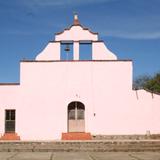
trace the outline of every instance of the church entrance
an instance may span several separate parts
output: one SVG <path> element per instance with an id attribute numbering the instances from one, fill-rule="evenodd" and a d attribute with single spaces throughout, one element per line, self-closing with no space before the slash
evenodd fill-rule
<path id="1" fill-rule="evenodd" d="M 68 105 L 68 132 L 85 132 L 85 107 L 83 103 L 76 101 L 72 102 Z"/>

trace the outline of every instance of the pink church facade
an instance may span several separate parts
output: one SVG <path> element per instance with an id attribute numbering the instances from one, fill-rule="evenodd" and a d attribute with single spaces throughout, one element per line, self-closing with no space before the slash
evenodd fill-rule
<path id="1" fill-rule="evenodd" d="M 48 140 L 61 139 L 63 134 L 81 134 L 85 136 L 85 134 L 98 135 L 110 135 L 145 134 L 149 132 L 152 134 L 160 134 L 160 95 L 150 93 L 144 90 L 140 90 L 136 91 L 132 89 L 132 60 L 119 60 L 115 54 L 108 50 L 103 41 L 98 40 L 98 34 L 90 31 L 89 29 L 85 28 L 79 23 L 77 15 L 75 15 L 73 25 L 62 32 L 55 35 L 55 40 L 48 43 L 45 49 L 32 61 L 24 60 L 20 62 L 20 84 L 0 84 L 0 138 L 3 140 L 10 139 L 33 140 Z M 88 55 L 83 55 L 84 51 Z"/>

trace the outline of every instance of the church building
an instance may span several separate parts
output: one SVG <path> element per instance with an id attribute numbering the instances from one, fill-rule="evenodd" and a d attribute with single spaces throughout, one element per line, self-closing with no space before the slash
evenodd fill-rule
<path id="1" fill-rule="evenodd" d="M 80 24 L 77 13 L 75 14 L 73 23 L 70 27 L 65 29 L 61 32 L 55 34 L 55 40 L 49 42 L 42 52 L 38 54 L 34 60 L 22 60 L 20 63 L 20 83 L 0 83 L 0 140 L 76 140 L 91 140 L 93 135 L 129 135 L 140 134 L 145 135 L 146 133 L 155 134 L 160 134 L 160 95 L 151 93 L 142 89 L 140 90 L 132 90 L 133 76 L 133 71 L 132 60 L 126 60 L 118 59 L 117 56 L 108 49 L 103 40 L 99 40 L 98 33 L 93 32 L 89 29 Z"/>

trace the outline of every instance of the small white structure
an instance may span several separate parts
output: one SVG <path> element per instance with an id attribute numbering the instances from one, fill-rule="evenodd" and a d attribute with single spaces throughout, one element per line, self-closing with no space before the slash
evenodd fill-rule
<path id="1" fill-rule="evenodd" d="M 88 28 L 84 28 L 79 22 L 77 14 L 75 15 L 73 25 L 62 32 L 55 35 L 55 41 L 51 41 L 41 53 L 37 56 L 35 60 L 30 61 L 24 60 L 20 62 L 20 84 L 12 84 L 0 83 L 0 129 L 1 139 L 42 140 L 66 139 L 70 136 L 74 139 L 87 139 L 87 133 L 105 135 L 145 134 L 148 132 L 155 134 L 160 133 L 160 95 L 153 94 L 144 90 L 132 90 L 132 60 L 118 60 L 115 54 L 108 50 L 103 41 L 98 40 L 98 34 L 91 32 Z M 62 133 L 65 133 L 62 137 Z"/>

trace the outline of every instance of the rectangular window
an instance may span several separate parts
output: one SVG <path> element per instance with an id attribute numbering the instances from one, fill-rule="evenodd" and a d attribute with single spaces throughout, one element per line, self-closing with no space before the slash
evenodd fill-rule
<path id="1" fill-rule="evenodd" d="M 5 133 L 14 133 L 15 131 L 15 123 L 16 111 L 14 110 L 5 110 Z"/>
<path id="2" fill-rule="evenodd" d="M 92 45 L 91 41 L 80 41 L 79 50 L 79 60 L 92 60 Z"/>
<path id="3" fill-rule="evenodd" d="M 73 42 L 69 41 L 63 41 L 65 42 L 61 42 L 61 52 L 60 59 L 63 60 L 67 60 L 65 61 L 69 60 L 73 60 Z"/>

